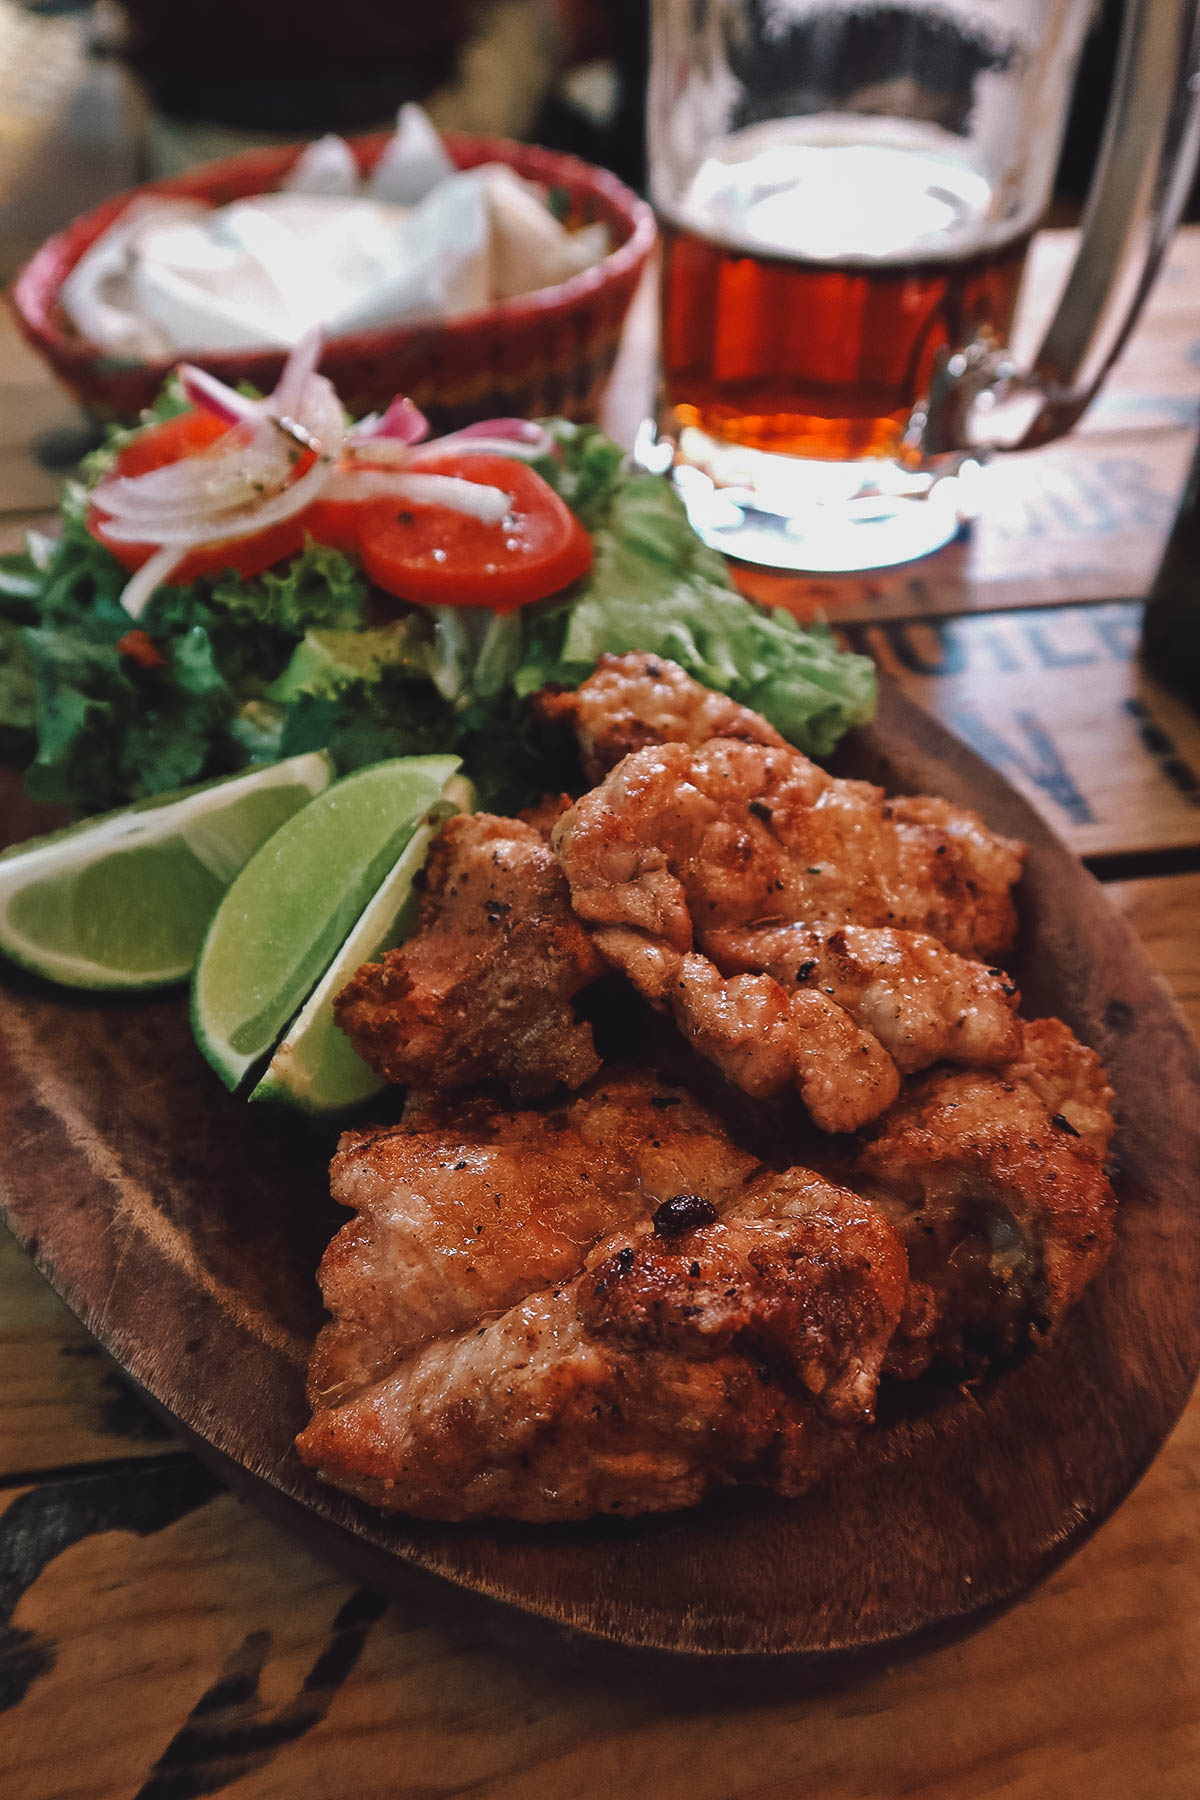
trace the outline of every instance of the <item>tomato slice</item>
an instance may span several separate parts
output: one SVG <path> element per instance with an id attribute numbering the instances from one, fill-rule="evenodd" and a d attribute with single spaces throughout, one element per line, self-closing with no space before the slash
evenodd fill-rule
<path id="1" fill-rule="evenodd" d="M 117 453 L 112 467 L 115 474 L 132 477 L 148 473 L 206 449 L 224 435 L 229 427 L 212 413 L 197 408 L 136 432 Z"/>
<path id="2" fill-rule="evenodd" d="M 183 586 L 197 578 L 230 570 L 247 579 L 303 550 L 306 528 L 303 516 L 284 520 L 250 536 L 192 546 L 169 577 L 170 585 Z M 117 452 L 112 468 L 114 475 L 135 477 L 200 453 L 225 434 L 229 427 L 210 412 L 194 409 L 138 433 Z M 157 550 L 153 543 L 132 543 L 114 540 L 107 534 L 105 514 L 90 506 L 85 520 L 89 534 L 105 545 L 128 573 L 135 573 Z"/>
<path id="3" fill-rule="evenodd" d="M 366 503 L 360 499 L 339 498 L 327 499 L 319 496 L 302 514 L 300 522 L 305 534 L 318 544 L 356 555 L 360 553 L 362 517 Z"/>
<path id="4" fill-rule="evenodd" d="M 172 586 L 229 570 L 246 579 L 300 552 L 306 538 L 360 555 L 369 578 L 389 595 L 417 603 L 492 607 L 503 612 L 554 594 L 586 572 L 592 562 L 592 540 L 569 509 L 542 478 L 521 461 L 497 454 L 444 451 L 415 456 L 405 466 L 415 472 L 440 473 L 502 488 L 513 496 L 507 519 L 491 525 L 446 507 L 409 504 L 393 500 L 316 499 L 303 513 L 245 537 L 192 546 L 169 577 Z M 134 477 L 204 451 L 228 429 L 215 415 L 197 408 L 136 434 L 115 456 L 113 473 Z M 108 535 L 105 516 L 93 506 L 87 514 L 87 528 L 131 574 L 155 552 L 154 544 L 117 542 Z"/>
<path id="5" fill-rule="evenodd" d="M 504 612 L 554 594 L 585 573 L 592 562 L 592 540 L 571 511 L 543 479 L 525 463 L 497 454 L 444 451 L 414 456 L 405 468 L 413 472 L 444 474 L 502 488 L 513 496 L 508 516 L 492 525 L 443 506 L 414 505 L 388 498 L 365 503 L 361 521 L 361 556 L 368 577 L 390 595 L 412 602 L 443 605 L 486 606 Z"/>

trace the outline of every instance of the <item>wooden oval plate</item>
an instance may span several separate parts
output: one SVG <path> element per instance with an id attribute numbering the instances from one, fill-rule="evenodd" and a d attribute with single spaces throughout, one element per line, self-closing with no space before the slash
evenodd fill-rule
<path id="1" fill-rule="evenodd" d="M 735 1490 L 687 1513 L 568 1527 L 442 1526 L 379 1516 L 322 1485 L 296 1459 L 291 1437 L 304 1421 L 303 1363 L 322 1316 L 313 1272 L 342 1215 L 327 1195 L 328 1134 L 229 1098 L 193 1048 L 182 996 L 97 1001 L 8 975 L 0 989 L 0 1182 L 9 1225 L 65 1300 L 122 1367 L 210 1458 L 374 1584 L 406 1592 L 430 1575 L 502 1607 L 606 1645 L 697 1663 L 797 1660 L 835 1670 L 881 1646 L 894 1650 L 964 1626 L 1025 1591 L 1111 1512 L 1146 1467 L 1183 1407 L 1200 1360 L 1200 1058 L 1172 999 L 1098 886 L 1005 782 L 897 692 L 886 691 L 877 723 L 843 751 L 839 765 L 898 791 L 939 793 L 978 808 L 991 825 L 1030 843 L 1017 971 L 1029 1016 L 1057 1013 L 1102 1054 L 1117 1094 L 1121 1215 L 1116 1252 L 1057 1342 L 970 1394 L 919 1388 L 904 1415 L 866 1435 L 855 1463 L 799 1502 Z"/>

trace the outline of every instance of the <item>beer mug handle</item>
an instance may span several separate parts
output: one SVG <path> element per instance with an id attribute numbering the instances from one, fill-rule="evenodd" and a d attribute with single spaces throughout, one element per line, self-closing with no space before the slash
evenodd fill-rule
<path id="1" fill-rule="evenodd" d="M 1005 349 L 979 342 L 957 352 L 945 353 L 933 376 L 923 417 L 914 417 L 906 443 L 920 461 L 947 453 L 1031 448 L 1065 434 L 1087 408 L 1128 337 L 1168 247 L 1187 198 L 1200 144 L 1200 0 L 1128 0 L 1103 143 L 1085 210 L 1078 250 L 1061 298 L 1029 370 L 1018 370 Z"/>

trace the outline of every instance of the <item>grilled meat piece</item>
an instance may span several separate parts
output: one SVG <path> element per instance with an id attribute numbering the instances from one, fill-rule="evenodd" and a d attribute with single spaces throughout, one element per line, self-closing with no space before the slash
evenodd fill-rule
<path id="1" fill-rule="evenodd" d="M 895 796 L 882 802 L 882 815 L 895 836 L 897 865 L 907 885 L 924 891 L 927 910 L 923 929 L 953 949 L 989 960 L 1012 948 L 1016 933 L 1016 915 L 1011 891 L 1021 874 L 1026 846 L 991 831 L 976 813 L 935 796 Z M 949 869 L 941 868 L 941 857 L 949 863 Z"/>
<path id="2" fill-rule="evenodd" d="M 995 1072 L 934 1069 L 908 1083 L 901 1099 L 875 1128 L 848 1178 L 893 1224 L 907 1247 L 912 1283 L 904 1320 L 888 1357 L 890 1372 L 915 1375 L 936 1359 L 958 1365 L 975 1353 L 1013 1350 L 1032 1336 L 1051 1333 L 1106 1261 L 1112 1245 L 1117 1201 L 1102 1164 L 1112 1132 L 1111 1097 L 1099 1060 L 1059 1020 L 1045 1018 L 1025 1026 L 1024 1047 L 1015 1061 Z"/>
<path id="3" fill-rule="evenodd" d="M 647 1074 L 612 1071 L 560 1109 L 513 1112 L 491 1098 L 412 1095 L 401 1125 L 343 1134 L 331 1168 L 332 1197 L 357 1215 L 331 1242 L 320 1275 L 332 1322 L 322 1330 L 310 1368 L 310 1400 L 324 1404 L 385 1374 L 423 1343 L 503 1310 L 535 1287 L 572 1276 L 597 1241 L 680 1192 L 703 1192 L 723 1203 L 760 1169 L 757 1159 L 735 1148 L 717 1123 L 681 1089 Z"/>
<path id="4" fill-rule="evenodd" d="M 849 925 L 825 932 L 795 924 L 703 933 L 703 946 L 723 976 L 761 971 L 782 985 L 825 995 L 881 1043 L 903 1076 L 941 1059 L 969 1066 L 994 1066 L 1016 1054 L 1021 1044 L 1021 1027 L 1015 1011 L 1020 995 L 1003 971 L 955 954 L 927 934 Z"/>
<path id="5" fill-rule="evenodd" d="M 1058 1020 L 1028 1025 L 1020 1056 L 997 1072 L 936 1068 L 916 1078 L 838 1175 L 768 1168 L 733 1144 L 717 1121 L 678 1087 L 641 1071 L 607 1071 L 561 1109 L 509 1113 L 491 1099 L 419 1096 L 400 1127 L 345 1135 L 333 1167 L 334 1194 L 356 1212 L 327 1251 L 320 1277 L 333 1319 L 318 1338 L 309 1378 L 314 1417 L 297 1441 L 301 1457 L 333 1483 L 381 1508 L 452 1520 L 491 1514 L 544 1521 L 690 1505 L 713 1486 L 748 1480 L 794 1495 L 825 1475 L 872 1417 L 880 1373 L 912 1378 L 934 1363 L 969 1366 L 985 1351 L 1013 1350 L 1053 1329 L 1103 1264 L 1112 1242 L 1115 1199 L 1099 1162 L 1111 1131 L 1110 1096 L 1097 1060 Z"/>
<path id="6" fill-rule="evenodd" d="M 633 753 L 558 821 L 552 840 L 570 887 L 571 903 L 601 953 L 655 1003 L 669 1009 L 688 1038 L 749 1093 L 763 1098 L 796 1084 L 817 1123 L 828 1131 L 849 1131 L 865 1125 L 896 1099 L 900 1065 L 908 1070 L 950 1053 L 972 1062 L 999 1062 L 1013 1053 L 1015 991 L 1000 970 L 971 969 L 963 958 L 1005 949 L 1016 925 L 1010 889 L 1020 872 L 1021 848 L 991 834 L 974 815 L 933 802 L 929 818 L 919 816 L 926 802 L 890 802 L 871 784 L 833 779 L 795 750 L 718 738 L 694 748 L 672 742 Z M 786 931 L 797 926 L 814 935 L 816 961 L 838 976 L 811 984 L 813 950 L 789 960 Z M 929 985 L 927 1000 L 913 997 L 915 979 Z"/>
<path id="7" fill-rule="evenodd" d="M 544 836 L 534 825 L 485 813 L 449 819 L 433 845 L 416 930 L 400 948 L 386 952 L 380 963 L 363 965 L 335 1000 L 335 1018 L 365 1062 L 391 1082 L 451 1088 L 495 1077 L 520 1098 L 548 1094 L 560 1083 L 577 1088 L 599 1068 L 589 1026 L 575 1018 L 572 997 L 603 972 L 604 964 L 570 910 L 566 885 Z"/>
<path id="8" fill-rule="evenodd" d="M 1013 1083 L 1026 1086 L 1037 1096 L 1059 1131 L 1077 1135 L 1102 1163 L 1107 1157 L 1116 1126 L 1111 1109 L 1114 1096 L 1096 1052 L 1080 1043 L 1064 1022 L 1053 1017 L 1022 1023 L 1022 1047 L 1005 1073 Z"/>
<path id="9" fill-rule="evenodd" d="M 879 1369 L 906 1300 L 906 1262 L 896 1234 L 873 1206 L 806 1169 L 777 1174 L 742 1154 L 695 1103 L 646 1074 L 603 1076 L 559 1114 L 467 1110 L 456 1143 L 431 1122 L 347 1139 L 335 1164 L 335 1190 L 358 1211 L 328 1251 L 321 1275 L 334 1320 L 319 1340 L 310 1381 L 315 1417 L 296 1442 L 302 1458 L 328 1479 L 376 1505 L 449 1520 L 492 1514 L 542 1521 L 690 1505 L 713 1485 L 751 1479 L 796 1494 L 822 1474 L 872 1412 Z"/>
<path id="10" fill-rule="evenodd" d="M 677 742 L 697 747 L 712 737 L 725 737 L 784 748 L 785 740 L 763 717 L 695 681 L 674 661 L 639 653 L 600 656 L 594 673 L 574 691 L 544 690 L 533 698 L 535 709 L 545 720 L 568 725 L 577 737 L 584 774 L 595 785 L 630 752 L 658 743 Z"/>
<path id="11" fill-rule="evenodd" d="M 579 1291 L 590 1277 L 580 1276 L 564 1290 L 539 1290 L 478 1330 L 436 1341 L 393 1374 L 334 1409 L 319 1411 L 297 1441 L 299 1454 L 321 1477 L 379 1508 L 447 1520 L 495 1516 L 537 1521 L 581 1519 L 599 1513 L 630 1515 L 691 1505 L 717 1480 L 756 1479 L 800 1490 L 804 1474 L 815 1481 L 829 1466 L 839 1433 L 810 1408 L 798 1407 L 789 1391 L 764 1381 L 750 1357 L 727 1353 L 704 1359 L 622 1345 L 596 1332 L 581 1315 Z"/>

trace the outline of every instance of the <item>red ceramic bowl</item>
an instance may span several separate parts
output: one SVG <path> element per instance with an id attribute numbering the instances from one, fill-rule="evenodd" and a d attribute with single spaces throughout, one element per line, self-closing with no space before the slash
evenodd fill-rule
<path id="1" fill-rule="evenodd" d="M 320 365 L 354 417 L 384 405 L 397 393 L 407 394 L 427 413 L 436 432 L 491 416 L 559 414 L 580 419 L 594 415 L 617 349 L 620 330 L 656 235 L 650 208 L 614 176 L 574 158 L 506 140 L 446 135 L 447 148 L 460 169 L 498 160 L 563 196 L 570 224 L 603 221 L 615 248 L 601 262 L 560 284 L 441 324 L 383 327 L 330 339 Z M 122 360 L 75 332 L 58 304 L 61 285 L 72 267 L 136 194 L 151 193 L 203 198 L 218 205 L 276 188 L 305 145 L 250 151 L 114 196 L 49 239 L 18 274 L 9 295 L 21 331 L 77 400 L 102 419 L 131 422 L 156 396 L 173 363 Z M 285 353 L 266 349 L 193 355 L 192 359 L 229 384 L 248 381 L 263 392 L 275 386 Z M 360 168 L 368 172 L 388 139 L 382 134 L 350 140 Z"/>

